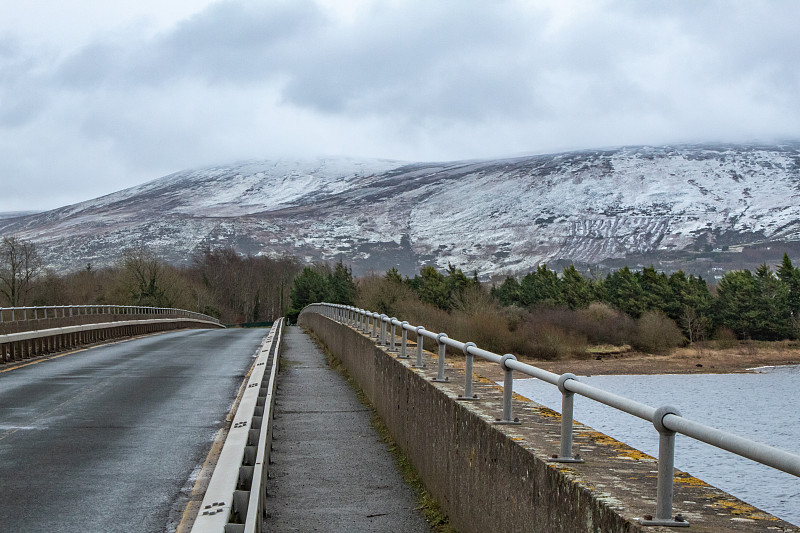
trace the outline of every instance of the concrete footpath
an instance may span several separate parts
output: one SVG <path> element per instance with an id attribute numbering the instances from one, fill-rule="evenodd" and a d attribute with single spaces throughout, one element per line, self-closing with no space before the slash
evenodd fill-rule
<path id="1" fill-rule="evenodd" d="M 272 463 L 269 468 L 266 531 L 385 532 L 429 532 L 430 528 L 416 506 L 411 489 L 404 483 L 392 457 L 370 423 L 370 411 L 358 401 L 354 392 L 340 374 L 328 366 L 321 349 L 297 326 L 286 328 L 278 384 L 273 437 Z"/>

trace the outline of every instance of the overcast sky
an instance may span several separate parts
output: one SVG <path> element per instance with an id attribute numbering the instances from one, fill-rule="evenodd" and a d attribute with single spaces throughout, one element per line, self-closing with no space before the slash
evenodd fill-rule
<path id="1" fill-rule="evenodd" d="M 720 1 L 284 0 L 138 0 L 132 3 L 103 0 L 30 0 L 0 4 L 0 211 L 47 209 L 88 199 L 185 169 L 252 158 L 340 155 L 424 161 L 475 158 L 623 145 L 707 141 L 768 141 L 800 138 L 800 1 Z"/>

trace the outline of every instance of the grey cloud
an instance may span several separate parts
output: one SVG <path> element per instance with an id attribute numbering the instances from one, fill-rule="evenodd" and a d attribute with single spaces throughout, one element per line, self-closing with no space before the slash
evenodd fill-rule
<path id="1" fill-rule="evenodd" d="M 128 48 L 114 43 L 98 42 L 86 46 L 63 61 L 55 75 L 56 79 L 67 87 L 79 90 L 93 90 L 114 82 L 128 63 L 131 52 Z"/>
<path id="2" fill-rule="evenodd" d="M 145 39 L 138 35 L 121 35 L 94 42 L 85 46 L 65 59 L 54 77 L 56 81 L 82 90 L 111 85 L 121 87 L 150 86 L 164 86 L 179 80 L 189 79 L 214 84 L 257 83 L 273 78 L 285 70 L 296 50 L 302 47 L 302 41 L 307 34 L 313 36 L 323 21 L 320 9 L 308 0 L 294 2 L 246 3 L 227 1 L 218 3 L 179 24 L 169 32 Z"/>
<path id="3" fill-rule="evenodd" d="M 42 68 L 42 60 L 32 56 L 23 49 L 18 42 L 8 39 L 2 39 L 0 43 L 0 127 L 7 128 L 16 128 L 26 125 L 42 113 L 46 105 L 46 97 L 36 81 L 40 76 Z"/>
<path id="4" fill-rule="evenodd" d="M 95 43 L 66 60 L 59 74 L 63 81 L 86 88 L 114 82 L 126 86 L 166 86 L 180 79 L 216 85 L 278 83 L 284 103 L 322 113 L 361 116 L 422 116 L 453 120 L 482 120 L 498 117 L 538 120 L 580 107 L 593 114 L 599 107 L 609 113 L 670 106 L 670 99 L 680 96 L 681 88 L 708 79 L 725 86 L 753 82 L 785 92 L 797 87 L 798 75 L 790 65 L 797 61 L 800 40 L 774 13 L 765 21 L 749 19 L 758 9 L 743 4 L 679 2 L 630 6 L 627 2 L 609 2 L 593 16 L 577 14 L 558 29 L 551 29 L 552 15 L 546 10 L 524 9 L 516 2 L 411 2 L 373 5 L 352 27 L 339 26 L 312 2 L 220 2 L 178 25 L 169 33 L 144 42 L 127 43 L 125 50 L 112 43 Z M 649 63 L 664 69 L 654 80 L 643 79 L 639 67 Z M 672 85 L 655 85 L 661 76 Z M 786 10 L 800 10 L 786 2 Z M 774 24 L 786 26 L 775 32 Z"/>
<path id="5" fill-rule="evenodd" d="M 718 142 L 800 136 L 800 34 L 794 26 L 800 17 L 800 2 L 786 0 L 737 2 L 707 1 L 632 2 L 625 0 L 574 3 L 466 0 L 375 2 L 351 21 L 341 22 L 311 0 L 221 1 L 157 35 L 132 26 L 98 35 L 79 50 L 45 49 L 0 37 L 0 149 L 5 153 L 24 153 L 28 165 L 17 161 L 14 172 L 24 179 L 53 174 L 71 176 L 71 183 L 88 182 L 111 167 L 115 176 L 156 177 L 158 172 L 245 157 L 318 153 L 430 159 L 492 156 L 514 152 L 694 140 Z"/>

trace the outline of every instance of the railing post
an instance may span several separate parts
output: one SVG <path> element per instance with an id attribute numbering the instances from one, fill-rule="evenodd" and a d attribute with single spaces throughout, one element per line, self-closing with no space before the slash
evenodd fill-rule
<path id="1" fill-rule="evenodd" d="M 512 354 L 505 354 L 501 359 L 501 366 L 504 371 L 503 400 L 503 418 L 495 421 L 494 424 L 503 425 L 520 425 L 519 418 L 512 418 L 513 380 L 513 370 L 506 365 L 509 360 L 516 361 L 516 357 Z"/>
<path id="2" fill-rule="evenodd" d="M 377 326 L 377 317 L 380 316 L 376 313 L 371 313 L 370 315 L 372 326 L 372 332 L 371 337 L 378 339 Z"/>
<path id="3" fill-rule="evenodd" d="M 406 328 L 408 325 L 408 321 L 403 321 L 400 326 L 401 328 L 401 348 L 399 358 L 404 359 L 410 358 L 407 354 L 407 336 L 408 332 Z"/>
<path id="4" fill-rule="evenodd" d="M 585 461 L 577 454 L 573 455 L 572 451 L 573 445 L 573 422 L 574 400 L 574 393 L 565 388 L 565 383 L 569 380 L 578 380 L 576 375 L 569 373 L 565 373 L 560 376 L 558 380 L 557 385 L 562 394 L 561 433 L 560 452 L 558 456 L 554 456 L 549 461 L 553 462 L 572 463 L 581 463 Z"/>
<path id="5" fill-rule="evenodd" d="M 476 347 L 476 344 L 472 342 L 468 342 L 464 344 L 463 350 L 465 357 L 465 383 L 464 394 L 458 396 L 458 400 L 477 400 L 478 396 L 472 392 L 473 380 L 472 378 L 474 357 L 469 350 L 472 347 Z"/>
<path id="6" fill-rule="evenodd" d="M 677 408 L 670 406 L 663 406 L 655 410 L 652 423 L 659 433 L 658 479 L 657 490 L 657 508 L 655 518 L 651 519 L 647 518 L 639 520 L 640 524 L 650 526 L 689 527 L 689 522 L 679 515 L 673 518 L 672 511 L 674 467 L 675 432 L 663 426 L 663 419 L 670 414 L 681 416 Z"/>
<path id="7" fill-rule="evenodd" d="M 396 317 L 392 317 L 390 320 L 391 328 L 391 336 L 390 334 L 391 340 L 390 345 L 389 352 L 396 352 L 396 324 L 398 321 Z"/>
<path id="8" fill-rule="evenodd" d="M 379 346 L 386 346 L 386 324 L 385 319 L 389 318 L 385 314 L 381 314 L 379 318 L 380 322 L 380 331 Z"/>
<path id="9" fill-rule="evenodd" d="M 422 333 L 426 329 L 419 325 L 416 329 L 416 335 L 417 351 L 416 364 L 413 365 L 414 368 L 424 368 L 425 366 L 423 359 L 423 351 L 424 337 Z"/>
<path id="10" fill-rule="evenodd" d="M 448 382 L 449 378 L 444 376 L 445 367 L 446 345 L 442 339 L 447 338 L 447 334 L 443 333 L 439 333 L 436 339 L 438 347 L 438 369 L 437 376 L 431 380 L 437 382 Z"/>

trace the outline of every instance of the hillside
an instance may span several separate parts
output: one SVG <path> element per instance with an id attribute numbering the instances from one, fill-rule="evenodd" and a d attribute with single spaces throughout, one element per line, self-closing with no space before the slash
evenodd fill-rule
<path id="1" fill-rule="evenodd" d="M 43 213 L 0 220 L 0 233 L 35 240 L 47 263 L 61 271 L 114 262 L 122 249 L 145 243 L 171 262 L 183 263 L 204 246 L 231 245 L 244 253 L 273 255 L 292 254 L 308 261 L 341 259 L 353 265 L 356 273 L 397 267 L 408 275 L 429 262 L 444 268 L 449 262 L 488 277 L 526 271 L 543 262 L 553 267 L 572 262 L 581 267 L 599 269 L 641 264 L 711 276 L 723 269 L 749 267 L 764 261 L 775 262 L 785 250 L 794 258 L 800 254 L 800 142 L 769 146 L 698 145 L 694 146 L 632 147 L 490 160 L 426 163 L 334 158 L 293 161 L 254 161 L 181 172 L 118 193 Z"/>

